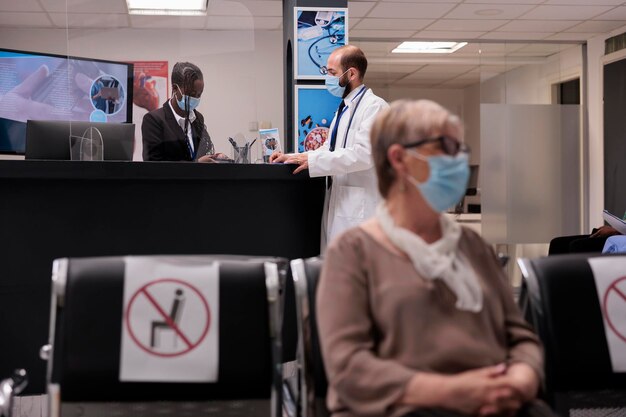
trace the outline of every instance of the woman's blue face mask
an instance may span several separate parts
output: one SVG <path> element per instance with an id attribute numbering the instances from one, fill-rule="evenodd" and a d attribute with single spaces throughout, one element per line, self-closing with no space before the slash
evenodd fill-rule
<path id="1" fill-rule="evenodd" d="M 469 177 L 469 155 L 465 152 L 460 152 L 453 156 L 449 155 L 438 155 L 426 157 L 411 148 L 406 151 L 413 157 L 429 162 L 429 177 L 425 182 L 421 183 L 411 176 L 406 177 L 421 193 L 424 198 L 433 209 L 437 212 L 442 212 L 447 209 L 458 203 L 465 194 Z"/>

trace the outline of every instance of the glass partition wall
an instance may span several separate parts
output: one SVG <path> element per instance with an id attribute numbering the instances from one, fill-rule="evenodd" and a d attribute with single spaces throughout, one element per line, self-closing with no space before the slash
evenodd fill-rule
<path id="1" fill-rule="evenodd" d="M 280 2 L 266 2 L 261 5 L 249 1 L 213 0 L 208 2 L 208 9 L 198 15 L 176 15 L 182 11 L 133 12 L 125 0 L 106 1 L 90 0 L 44 1 L 54 27 L 30 30 L 31 34 L 16 29 L 15 42 L 6 38 L 2 41 L 7 47 L 88 59 L 90 61 L 77 61 L 68 68 L 58 67 L 50 72 L 64 73 L 66 89 L 81 90 L 81 114 L 56 118 L 119 122 L 127 106 L 131 111 L 136 140 L 133 160 L 142 161 L 141 123 L 145 114 L 165 104 L 175 88 L 169 81 L 175 62 L 189 62 L 199 66 L 204 76 L 204 89 L 198 108 L 217 151 L 233 157 L 233 149 L 229 136 L 241 145 L 256 138 L 260 128 L 283 127 L 283 95 L 282 6 Z M 129 85 L 113 64 L 106 65 L 99 60 L 134 64 L 135 73 Z M 251 148 L 251 162 L 262 159 L 259 140 Z M 28 46 L 23 48 L 18 44 L 28 36 Z M 95 62 L 87 66 L 82 62 Z"/>
<path id="2" fill-rule="evenodd" d="M 466 141 L 472 149 L 471 164 L 479 166 L 478 196 L 466 196 L 462 214 L 456 216 L 459 220 L 479 230 L 484 238 L 513 259 L 520 256 L 538 256 L 547 254 L 549 240 L 556 236 L 582 233 L 582 133 L 581 119 L 583 55 L 582 45 L 569 43 L 508 42 L 470 42 L 451 54 L 398 54 L 390 52 L 401 42 L 393 40 L 357 39 L 356 43 L 365 50 L 371 62 L 366 81 L 380 95 L 390 101 L 401 98 L 433 99 L 461 116 L 466 126 Z M 510 278 L 515 282 L 518 274 L 514 261 L 508 266 Z"/>

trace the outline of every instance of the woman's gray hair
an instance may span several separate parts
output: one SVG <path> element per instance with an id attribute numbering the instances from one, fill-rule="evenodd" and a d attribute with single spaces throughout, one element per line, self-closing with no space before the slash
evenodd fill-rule
<path id="1" fill-rule="evenodd" d="M 379 191 L 383 197 L 387 197 L 389 190 L 396 179 L 396 175 L 387 157 L 388 148 L 394 144 L 406 144 L 423 139 L 445 135 L 453 137 L 460 141 L 463 141 L 463 125 L 459 117 L 451 113 L 439 104 L 429 100 L 399 100 L 392 103 L 389 108 L 378 114 L 370 133 L 373 159 L 377 174 Z"/>

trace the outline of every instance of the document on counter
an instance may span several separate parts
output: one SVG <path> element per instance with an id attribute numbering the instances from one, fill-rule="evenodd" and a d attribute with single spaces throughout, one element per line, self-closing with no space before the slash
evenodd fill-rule
<path id="1" fill-rule="evenodd" d="M 626 235 L 626 222 L 620 218 L 612 214 L 606 210 L 604 210 L 603 215 L 605 221 L 612 227 L 618 231 L 622 234 Z"/>

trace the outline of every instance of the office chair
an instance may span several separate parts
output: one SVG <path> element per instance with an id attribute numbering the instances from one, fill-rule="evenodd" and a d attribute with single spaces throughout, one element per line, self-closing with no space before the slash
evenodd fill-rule
<path id="1" fill-rule="evenodd" d="M 153 256 L 146 259 L 173 261 L 185 268 L 217 262 L 219 270 L 219 355 L 217 382 L 120 382 L 122 326 L 124 303 L 125 257 L 58 259 L 54 261 L 52 279 L 52 300 L 49 344 L 42 348 L 42 357 L 48 359 L 48 389 L 51 415 L 71 414 L 77 407 L 96 415 L 103 402 L 116 402 L 106 410 L 115 410 L 115 415 L 150 416 L 163 414 L 168 411 L 177 416 L 216 415 L 280 417 L 282 371 L 280 346 L 282 305 L 281 291 L 288 267 L 286 260 L 275 258 L 222 256 L 185 256 L 165 257 Z M 172 307 L 183 313 L 191 293 L 176 293 Z M 157 321 L 153 331 L 164 331 Z M 146 334 L 149 339 L 150 324 L 145 325 Z M 166 312 L 163 317 L 170 316 L 177 311 Z"/>
<path id="2" fill-rule="evenodd" d="M 323 261 L 319 258 L 310 258 L 308 259 L 299 259 L 291 261 L 291 267 L 296 293 L 296 300 L 298 324 L 298 361 L 300 380 L 300 392 L 298 399 L 300 413 L 301 417 L 329 417 L 329 412 L 325 404 L 328 384 L 323 363 L 316 319 L 316 290 Z"/>
<path id="3" fill-rule="evenodd" d="M 535 259 L 519 259 L 518 264 L 522 272 L 523 280 L 519 303 L 525 317 L 535 328 L 544 345 L 545 353 L 545 398 L 559 414 L 578 416 L 626 415 L 626 373 L 614 373 L 611 364 L 602 313 L 593 273 L 588 261 L 599 254 L 571 254 L 552 256 Z M 608 255 L 617 259 L 620 255 Z"/>

